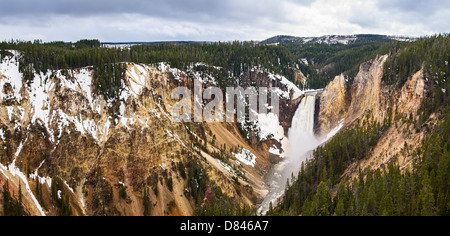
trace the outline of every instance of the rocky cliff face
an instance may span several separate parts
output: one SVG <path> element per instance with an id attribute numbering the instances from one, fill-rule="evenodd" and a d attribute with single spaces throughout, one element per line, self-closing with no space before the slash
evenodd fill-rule
<path id="1" fill-rule="evenodd" d="M 425 134 L 414 125 L 418 119 L 417 113 L 419 109 L 426 90 L 422 71 L 419 71 L 408 79 L 404 86 L 400 88 L 384 85 L 382 81 L 384 63 L 386 62 L 388 56 L 380 56 L 375 59 L 361 65 L 359 72 L 351 83 L 346 81 L 343 76 L 337 76 L 318 96 L 320 108 L 316 115 L 316 134 L 325 134 L 339 126 L 350 127 L 354 124 L 368 121 L 381 123 L 386 122 L 392 123 L 381 139 L 377 143 L 370 156 L 358 162 L 353 163 L 344 174 L 353 177 L 358 177 L 358 170 L 376 169 L 385 167 L 394 161 L 403 168 L 411 167 L 413 159 L 411 153 L 421 144 Z M 431 119 L 428 124 L 433 126 L 435 122 Z M 409 118 L 411 122 L 406 122 Z"/>
<path id="2" fill-rule="evenodd" d="M 365 113 L 365 112 L 372 111 L 374 116 L 378 119 L 382 118 L 383 114 L 380 114 L 383 112 L 381 99 L 380 94 L 382 90 L 381 87 L 381 81 L 383 73 L 383 66 L 386 61 L 388 56 L 387 55 L 378 57 L 372 61 L 364 63 L 360 66 L 360 71 L 355 78 L 352 85 L 351 90 L 351 99 L 352 101 L 349 108 L 349 115 L 347 119 L 351 119 L 349 121 L 356 119 Z"/>
<path id="3" fill-rule="evenodd" d="M 194 212 L 199 198 L 207 187 L 220 188 L 223 194 L 241 204 L 254 205 L 267 191 L 261 176 L 279 156 L 267 150 L 275 148 L 282 152 L 282 143 L 301 95 L 298 89 L 283 77 L 260 71 L 254 71 L 243 77 L 250 81 L 280 87 L 281 116 L 264 124 L 256 124 L 260 133 L 263 128 L 266 136 L 264 142 L 254 142 L 252 146 L 242 136 L 236 123 L 174 123 L 171 113 L 175 101 L 170 98 L 173 88 L 180 86 L 192 87 L 192 78 L 200 79 L 205 86 L 217 84 L 212 76 L 177 70 L 163 63 L 155 67 L 146 65 L 128 64 L 118 100 L 106 100 L 96 92 L 93 83 L 93 69 L 89 67 L 66 71 L 49 71 L 45 74 L 36 74 L 32 83 L 23 82 L 16 57 L 20 56 L 20 52 L 11 52 L 15 55 L 4 58 L 0 66 L 1 105 L 0 110 L 0 179 L 2 183 L 9 182 L 11 192 L 18 194 L 19 185 L 21 186 L 25 208 L 31 215 L 57 215 L 69 208 L 74 215 L 190 215 Z M 267 130 L 267 125 L 275 125 L 275 129 Z"/>
<path id="4" fill-rule="evenodd" d="M 348 84 L 344 75 L 340 75 L 335 78 L 322 92 L 319 92 L 317 96 L 316 109 L 319 112 L 316 112 L 315 125 L 315 133 L 320 136 L 326 135 L 330 132 L 336 127 L 347 117 L 350 104 L 351 100 L 351 95 L 349 87 L 348 89 Z"/>
<path id="5" fill-rule="evenodd" d="M 386 99 L 390 99 L 389 96 L 383 96 L 383 90 L 381 85 L 381 81 L 383 73 L 383 66 L 388 56 L 381 56 L 371 61 L 364 63 L 360 66 L 360 71 L 350 84 L 344 75 L 337 76 L 323 91 L 318 94 L 319 107 L 316 120 L 316 134 L 323 135 L 328 133 L 334 128 L 340 124 L 350 124 L 361 117 L 370 113 L 377 120 L 383 120 L 387 112 L 386 109 L 388 105 Z"/>
<path id="6" fill-rule="evenodd" d="M 421 144 L 426 134 L 424 130 L 416 126 L 419 117 L 417 113 L 420 107 L 426 92 L 422 69 L 409 78 L 402 88 L 394 88 L 390 86 L 382 86 L 379 95 L 380 99 L 378 105 L 379 109 L 373 112 L 375 119 L 381 123 L 387 121 L 392 123 L 388 129 L 377 143 L 369 157 L 358 163 L 354 163 L 348 170 L 346 174 L 356 177 L 357 173 L 357 169 L 365 170 L 369 169 L 374 170 L 378 168 L 385 168 L 391 163 L 395 163 L 399 165 L 401 169 L 411 168 L 415 157 L 414 153 Z M 433 115 L 426 123 L 427 126 L 432 127 L 437 123 Z"/>

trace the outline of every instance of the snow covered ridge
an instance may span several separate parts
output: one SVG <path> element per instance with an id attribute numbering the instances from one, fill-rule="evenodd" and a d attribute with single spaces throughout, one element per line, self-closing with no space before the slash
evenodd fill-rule
<path id="1" fill-rule="evenodd" d="M 70 106 L 65 112 L 59 108 L 56 109 L 55 103 L 56 89 L 61 88 L 76 92 L 87 101 L 78 108 L 85 109 L 89 109 L 94 111 L 101 112 L 99 100 L 93 98 L 91 89 L 92 85 L 92 73 L 90 69 L 86 68 L 75 71 L 69 71 L 69 76 L 63 75 L 62 71 L 48 72 L 39 74 L 35 73 L 33 82 L 29 86 L 25 86 L 22 80 L 22 76 L 15 58 L 5 58 L 0 65 L 1 73 L 7 78 L 1 80 L 0 86 L 5 87 L 12 85 L 13 93 L 4 94 L 2 90 L 0 94 L 2 101 L 11 100 L 16 100 L 19 105 L 7 106 L 9 121 L 21 126 L 28 122 L 34 124 L 38 123 L 45 127 L 49 135 L 48 139 L 54 143 L 61 137 L 64 126 L 68 126 L 72 123 L 76 129 L 83 134 L 87 132 L 91 134 L 95 139 L 99 136 L 95 126 L 95 122 L 91 119 L 86 119 L 80 115 L 68 114 L 67 110 L 77 110 L 76 104 L 70 100 Z M 28 112 L 30 117 L 24 117 L 24 110 L 28 107 L 32 107 Z M 25 100 L 27 105 L 22 105 Z M 55 125 L 58 129 L 52 129 Z"/>
<path id="2" fill-rule="evenodd" d="M 16 52 L 13 57 L 8 56 L 3 58 L 0 64 L 0 96 L 2 103 L 0 110 L 6 114 L 9 125 L 14 127 L 14 130 L 22 130 L 27 129 L 30 124 L 45 126 L 46 132 L 41 133 L 45 138 L 55 144 L 58 144 L 63 132 L 67 131 L 66 127 L 72 127 L 83 135 L 87 134 L 93 137 L 96 141 L 101 142 L 108 131 L 108 127 L 111 123 L 107 119 L 102 117 L 107 112 L 104 112 L 105 102 L 102 97 L 94 94 L 92 81 L 93 73 L 92 69 L 88 67 L 75 70 L 70 70 L 64 71 L 60 70 L 35 73 L 33 81 L 27 85 L 23 80 L 23 75 L 19 70 L 19 63 L 17 59 L 18 54 Z M 103 118 L 94 119 L 95 116 Z"/>
<path id="3" fill-rule="evenodd" d="M 175 80 L 180 81 L 182 76 L 186 77 L 189 75 L 187 74 L 193 75 L 194 79 L 198 80 L 199 81 L 203 84 L 217 85 L 217 83 L 214 77 L 214 76 L 204 72 L 200 72 L 194 69 L 197 68 L 195 67 L 202 66 L 208 68 L 212 68 L 216 70 L 218 70 L 222 69 L 221 67 L 211 66 L 208 65 L 204 63 L 199 62 L 191 64 L 187 69 L 186 71 L 183 71 L 177 68 L 172 68 L 170 64 L 165 62 L 161 62 L 157 64 L 157 68 L 163 73 L 169 73 L 173 75 Z"/>
<path id="4" fill-rule="evenodd" d="M 289 43 L 312 44 L 330 44 L 328 45 L 337 44 L 344 44 L 346 45 L 354 42 L 360 38 L 356 35 L 326 35 L 328 36 L 314 37 L 306 37 L 284 36 L 276 36 L 272 38 L 266 40 L 262 43 L 269 45 L 277 45 L 280 43 Z"/>
<path id="5" fill-rule="evenodd" d="M 39 124 L 46 127 L 48 138 L 52 143 L 57 143 L 66 127 L 73 125 L 78 132 L 92 136 L 96 141 L 101 142 L 105 140 L 109 129 L 112 124 L 116 125 L 121 124 L 126 127 L 130 124 L 137 122 L 147 125 L 147 121 L 127 114 L 126 104 L 129 98 L 138 98 L 144 88 L 150 88 L 150 73 L 155 72 L 153 67 L 140 64 L 128 64 L 125 81 L 123 82 L 119 98 L 120 102 L 118 119 L 112 120 L 110 116 L 105 116 L 105 109 L 111 108 L 114 101 L 104 101 L 102 97 L 93 93 L 93 72 L 90 67 L 73 70 L 60 70 L 35 73 L 33 81 L 30 85 L 25 85 L 22 74 L 19 70 L 18 52 L 12 52 L 15 56 L 3 58 L 0 65 L 0 72 L 2 76 L 0 83 L 0 88 L 7 88 L 0 91 L 1 101 L 15 101 L 14 105 L 2 107 L 8 115 L 9 121 L 20 128 L 28 123 Z M 210 74 L 196 71 L 195 67 L 201 66 L 210 67 L 218 70 L 223 68 L 210 66 L 203 63 L 195 63 L 185 72 L 171 66 L 167 63 L 160 63 L 156 66 L 160 73 L 171 73 L 176 80 L 181 81 L 181 78 L 191 75 L 202 84 L 217 85 L 215 78 Z M 267 73 L 270 79 L 280 81 L 284 88 L 275 90 L 279 96 L 286 99 L 290 99 L 292 94 L 294 100 L 304 93 L 283 76 L 254 69 L 252 71 Z M 100 115 L 101 119 L 95 119 L 90 115 L 86 115 L 86 112 Z M 73 95 L 69 98 L 56 99 L 68 93 Z M 162 112 L 155 111 L 154 115 L 160 117 Z M 24 109 L 29 106 L 32 109 Z M 22 101 L 28 104 L 24 105 Z"/>
<path id="6" fill-rule="evenodd" d="M 113 121 L 109 116 L 104 117 L 107 109 L 112 107 L 114 101 L 104 101 L 102 97 L 93 93 L 93 71 L 89 67 L 76 70 L 58 71 L 48 71 L 44 73 L 35 73 L 32 83 L 28 86 L 23 81 L 23 76 L 19 70 L 18 53 L 14 52 L 15 56 L 3 58 L 0 65 L 0 72 L 2 76 L 0 83 L 0 88 L 9 88 L 0 90 L 1 101 L 15 101 L 14 105 L 3 107 L 8 115 L 9 121 L 19 127 L 26 126 L 26 123 L 39 124 L 46 127 L 48 138 L 52 143 L 57 143 L 66 127 L 73 125 L 78 132 L 92 136 L 98 142 L 105 141 L 109 129 L 112 124 L 116 125 L 121 124 L 127 128 L 130 123 L 139 122 L 147 126 L 147 121 L 127 114 L 126 103 L 131 98 L 137 99 L 144 87 L 150 89 L 150 74 L 155 72 L 155 68 L 140 64 L 128 64 L 125 78 L 120 94 L 119 117 Z M 172 67 L 166 63 L 160 63 L 156 66 L 160 73 L 171 73 L 176 80 L 181 81 L 181 77 L 187 77 L 188 73 L 203 84 L 217 85 L 215 78 L 207 73 L 197 72 L 194 68 L 200 66 L 210 67 L 203 63 L 195 63 L 185 72 Z M 276 92 L 284 98 L 289 99 L 291 93 L 294 94 L 294 99 L 302 95 L 300 90 L 283 76 L 269 73 L 269 77 L 273 80 L 279 80 L 288 89 L 280 89 Z M 74 94 L 72 98 L 56 99 L 68 93 Z M 89 115 L 82 115 L 87 113 L 97 114 L 103 118 L 95 119 Z M 32 109 L 26 110 L 22 101 L 26 102 Z M 160 117 L 162 112 L 155 111 L 153 115 Z M 219 70 L 219 66 L 211 68 Z"/>
<path id="7" fill-rule="evenodd" d="M 269 45 L 277 45 L 281 43 L 311 44 L 325 44 L 332 45 L 341 44 L 346 45 L 351 44 L 357 41 L 370 41 L 374 42 L 381 41 L 387 41 L 392 40 L 397 41 L 412 42 L 416 40 L 416 38 L 402 36 L 376 35 L 366 34 L 360 34 L 356 35 L 329 35 L 317 37 L 299 37 L 283 35 L 273 37 L 266 40 L 262 42 L 262 44 Z"/>
<path id="8" fill-rule="evenodd" d="M 311 43 L 327 44 L 331 45 L 332 44 L 342 44 L 346 45 L 355 41 L 358 40 L 358 37 L 354 35 L 344 36 L 328 35 L 330 36 L 325 36 L 317 38 L 305 38 L 304 41 L 306 43 L 312 42 Z"/>
<path id="9" fill-rule="evenodd" d="M 196 71 L 196 67 L 203 66 L 218 70 L 223 68 L 206 65 L 202 63 L 195 63 L 185 72 L 171 66 L 167 63 L 160 63 L 154 67 L 148 65 L 128 63 L 126 74 L 119 95 L 118 116 L 112 118 L 107 111 L 117 101 L 105 101 L 103 97 L 94 93 L 93 80 L 93 71 L 91 67 L 82 68 L 74 70 L 64 70 L 48 71 L 44 73 L 35 73 L 33 81 L 28 86 L 23 80 L 23 76 L 20 72 L 17 57 L 19 53 L 13 51 L 14 57 L 3 57 L 0 66 L 0 96 L 2 103 L 0 110 L 9 122 L 10 131 L 17 130 L 27 130 L 31 124 L 44 127 L 46 132 L 41 133 L 43 137 L 53 143 L 55 148 L 63 136 L 75 132 L 91 137 L 99 144 L 106 142 L 111 132 L 112 127 L 122 126 L 128 129 L 136 123 L 144 127 L 149 127 L 149 117 L 142 117 L 136 114 L 131 114 L 128 106 L 130 99 L 138 99 L 145 87 L 155 95 L 155 90 L 151 88 L 151 81 L 152 73 L 172 74 L 172 78 L 181 82 L 183 78 L 192 76 L 204 85 L 217 85 L 215 78 L 210 74 Z M 253 122 L 253 126 L 259 133 L 261 140 L 274 139 L 282 144 L 287 142 L 285 135 L 277 114 L 269 113 L 258 113 L 251 111 L 255 113 L 257 119 Z M 289 100 L 298 98 L 305 93 L 296 86 L 285 77 L 260 68 L 255 67 L 251 71 L 265 74 L 271 81 L 276 81 L 283 86 L 274 90 L 280 98 Z M 173 121 L 173 116 L 167 113 L 159 106 L 148 112 L 155 118 L 166 117 Z M 255 161 L 247 155 L 238 155 L 250 165 Z M 271 152 L 283 156 L 285 152 L 274 147 Z M 5 141 L 5 130 L 1 129 L 0 138 Z M 172 137 L 182 145 L 184 145 L 177 136 Z M 168 77 L 163 75 L 162 79 L 168 82 Z M 266 104 L 267 109 L 273 109 Z M 7 107 L 5 101 L 9 101 Z"/>
<path id="10" fill-rule="evenodd" d="M 105 101 L 103 96 L 94 93 L 93 76 L 92 66 L 73 70 L 59 70 L 35 73 L 32 82 L 27 85 L 23 80 L 23 75 L 19 70 L 19 53 L 12 51 L 13 56 L 3 57 L 0 63 L 0 96 L 2 104 L 0 108 L 0 114 L 5 114 L 6 120 L 9 121 L 10 131 L 28 129 L 30 125 L 39 125 L 45 128 L 46 132 L 41 133 L 44 138 L 57 145 L 65 132 L 69 135 L 72 130 L 91 137 L 98 143 L 107 141 L 111 126 L 123 126 L 127 129 L 137 122 L 148 128 L 149 117 L 141 117 L 135 114 L 129 114 L 126 103 L 131 99 L 137 99 L 145 87 L 151 90 L 150 76 L 156 69 L 146 65 L 127 63 L 127 69 L 125 78 L 120 89 L 119 101 Z M 115 102 L 119 102 L 119 115 L 114 120 L 108 113 Z M 160 107 L 149 111 L 152 117 L 161 118 L 161 113 L 169 117 Z M 184 72 L 169 67 L 165 72 L 180 75 Z M 2 129 L 0 135 L 3 141 L 6 130 Z M 161 64 L 161 69 L 165 68 Z"/>
<path id="11" fill-rule="evenodd" d="M 11 57 L 7 57 L 3 58 L 0 65 L 0 89 L 1 89 L 0 93 L 0 97 L 2 101 L 8 100 L 15 99 L 19 102 L 23 99 L 20 92 L 22 88 L 23 82 L 22 84 L 22 79 L 23 75 L 20 73 L 18 68 L 19 64 L 17 57 L 18 53 L 15 51 L 9 51 L 15 56 Z M 3 91 L 6 85 L 12 89 L 12 93 L 4 94 Z"/>

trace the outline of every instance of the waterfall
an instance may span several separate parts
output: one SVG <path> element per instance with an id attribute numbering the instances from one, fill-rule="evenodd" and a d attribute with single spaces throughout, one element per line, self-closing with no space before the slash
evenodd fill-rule
<path id="1" fill-rule="evenodd" d="M 305 154 L 316 148 L 320 143 L 316 138 L 314 134 L 314 121 L 315 105 L 316 93 L 308 94 L 302 99 L 292 120 L 291 128 L 289 129 L 288 136 L 289 142 L 290 144 L 288 152 L 288 159 L 292 164 L 304 162 Z"/>
<path id="2" fill-rule="evenodd" d="M 269 186 L 269 192 L 263 201 L 261 206 L 258 210 L 258 214 L 264 214 L 269 210 L 270 202 L 275 206 L 278 198 L 282 196 L 285 190 L 287 179 L 290 179 L 292 174 L 297 175 L 302 162 L 308 158 L 312 150 L 313 150 L 319 146 L 321 142 L 317 140 L 314 134 L 314 120 L 316 92 L 308 92 L 300 103 L 292 120 L 292 123 L 288 133 L 289 144 L 289 148 L 287 151 L 287 158 L 273 167 L 266 177 L 266 182 Z"/>
<path id="3" fill-rule="evenodd" d="M 291 127 L 289 131 L 289 139 L 290 139 L 299 135 L 303 135 L 314 136 L 314 123 L 315 101 L 315 95 L 306 95 L 302 100 L 298 107 L 298 108 L 292 120 Z"/>

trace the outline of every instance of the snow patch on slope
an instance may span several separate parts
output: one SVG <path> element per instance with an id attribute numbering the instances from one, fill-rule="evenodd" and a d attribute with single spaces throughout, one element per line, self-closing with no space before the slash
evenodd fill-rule
<path id="1" fill-rule="evenodd" d="M 246 165 L 253 167 L 256 163 L 256 156 L 248 150 L 246 149 L 242 149 L 241 152 L 237 153 L 232 153 L 239 161 Z"/>
<path id="2" fill-rule="evenodd" d="M 5 77 L 0 80 L 0 96 L 2 100 L 15 98 L 19 103 L 22 99 L 20 92 L 23 86 L 22 78 L 23 74 L 19 70 L 19 63 L 17 59 L 18 53 L 15 51 L 9 51 L 16 56 L 12 57 L 8 56 L 4 58 L 1 62 L 0 67 L 0 73 Z M 9 83 L 11 86 L 14 94 L 8 95 L 3 94 L 3 89 L 5 84 Z"/>
<path id="3" fill-rule="evenodd" d="M 17 177 L 19 178 L 19 182 L 23 182 L 25 185 L 25 189 L 30 196 L 33 202 L 38 210 L 42 216 L 46 215 L 43 210 L 43 209 L 40 205 L 30 188 L 28 181 L 24 173 L 23 174 L 17 166 L 16 168 L 16 161 L 23 147 L 23 142 L 21 142 L 14 156 L 14 160 L 13 161 L 8 167 L 9 172 L 12 176 Z M 4 168 L 3 164 L 2 166 L 1 164 L 1 168 Z M 26 138 L 25 143 L 27 140 Z"/>
<path id="4" fill-rule="evenodd" d="M 130 87 L 128 88 L 130 89 L 129 94 L 134 95 L 132 96 L 136 97 L 140 94 L 142 89 L 145 87 L 146 81 L 146 77 L 148 76 L 148 72 L 147 68 L 143 68 L 145 67 L 137 64 L 133 66 L 128 68 L 126 73 Z"/>
<path id="5" fill-rule="evenodd" d="M 4 130 L 0 128 L 0 138 L 1 138 L 4 143 L 5 141 L 5 134 Z"/>
<path id="6" fill-rule="evenodd" d="M 289 146 L 289 142 L 288 138 L 284 135 L 284 129 L 279 122 L 279 118 L 276 114 L 272 113 L 265 114 L 261 113 L 263 114 L 258 114 L 258 119 L 256 123 L 259 134 L 261 140 L 265 140 L 272 139 L 278 141 L 281 145 L 281 150 L 273 146 L 269 151 L 271 153 L 279 156 L 283 158 L 285 157 L 285 150 L 287 150 Z"/>

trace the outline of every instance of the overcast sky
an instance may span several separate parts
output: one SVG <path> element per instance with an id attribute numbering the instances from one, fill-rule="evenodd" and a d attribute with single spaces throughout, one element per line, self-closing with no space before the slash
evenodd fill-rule
<path id="1" fill-rule="evenodd" d="M 27 40 L 40 39 L 44 41 L 76 41 L 80 39 L 93 38 L 106 42 L 192 40 L 199 41 L 262 40 L 277 35 L 312 36 L 358 34 L 364 33 L 415 36 L 419 36 L 450 32 L 450 0 L 282 0 L 130 0 L 0 0 L 0 40 L 18 39 Z"/>

